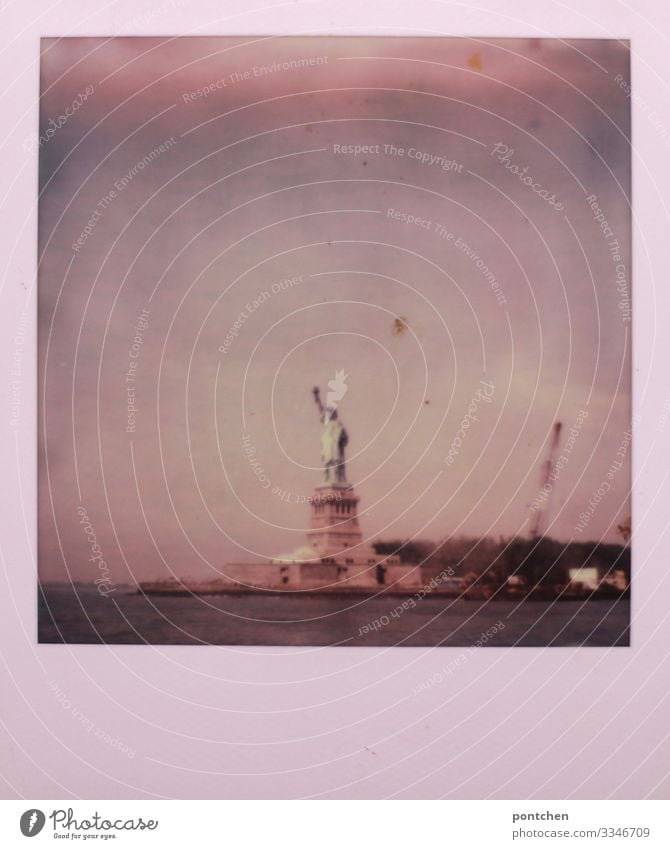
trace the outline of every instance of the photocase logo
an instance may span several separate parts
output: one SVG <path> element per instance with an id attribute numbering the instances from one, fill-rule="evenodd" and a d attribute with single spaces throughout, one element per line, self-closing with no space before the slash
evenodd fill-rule
<path id="1" fill-rule="evenodd" d="M 44 813 L 38 809 L 29 809 L 23 813 L 20 819 L 20 829 L 23 835 L 27 837 L 32 837 L 36 835 L 41 831 L 45 824 L 46 818 Z"/>

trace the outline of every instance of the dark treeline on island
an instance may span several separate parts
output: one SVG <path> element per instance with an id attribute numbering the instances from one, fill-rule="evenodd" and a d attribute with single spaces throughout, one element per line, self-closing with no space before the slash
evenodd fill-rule
<path id="1" fill-rule="evenodd" d="M 470 596 L 487 597 L 502 595 L 549 597 L 602 596 L 627 595 L 630 582 L 631 559 L 629 546 L 595 541 L 566 543 L 547 537 L 532 539 L 519 537 L 503 538 L 456 536 L 437 543 L 426 540 L 400 540 L 378 541 L 373 546 L 380 556 L 397 555 L 403 562 L 419 566 L 425 582 L 448 576 L 446 580 L 459 583 Z"/>

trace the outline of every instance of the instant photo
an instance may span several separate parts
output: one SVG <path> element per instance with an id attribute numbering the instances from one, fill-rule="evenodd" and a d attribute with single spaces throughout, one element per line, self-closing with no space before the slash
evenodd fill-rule
<path id="1" fill-rule="evenodd" d="M 614 40 L 244 36 L 71 38 L 42 40 L 40 133 L 26 143 L 39 152 L 39 642 L 46 643 L 437 647 L 620 646 L 629 645 L 631 434 L 630 76 L 628 43 Z"/>

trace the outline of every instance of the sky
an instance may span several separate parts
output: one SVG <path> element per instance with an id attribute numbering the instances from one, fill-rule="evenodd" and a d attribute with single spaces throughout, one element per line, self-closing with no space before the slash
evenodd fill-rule
<path id="1" fill-rule="evenodd" d="M 619 41 L 335 37 L 174 38 L 55 39 L 42 41 L 39 234 L 40 462 L 39 567 L 41 580 L 94 580 L 103 565 L 116 582 L 178 576 L 215 577 L 231 561 L 260 561 L 303 544 L 310 513 L 306 500 L 320 482 L 320 421 L 311 391 L 345 372 L 347 386 L 337 411 L 349 434 L 346 475 L 359 494 L 362 527 L 367 540 L 528 534 L 538 502 L 547 505 L 545 530 L 559 540 L 620 540 L 615 526 L 630 514 L 630 191 L 629 50 Z M 541 472 L 555 421 L 562 422 L 550 499 L 538 500 Z"/>

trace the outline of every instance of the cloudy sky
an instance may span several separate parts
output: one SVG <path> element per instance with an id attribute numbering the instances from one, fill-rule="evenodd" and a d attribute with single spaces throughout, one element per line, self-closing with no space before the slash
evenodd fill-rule
<path id="1" fill-rule="evenodd" d="M 95 569 L 76 508 L 84 507 L 115 580 L 181 575 L 210 576 L 231 560 L 259 560 L 302 544 L 309 514 L 304 501 L 319 481 L 319 420 L 310 390 L 345 370 L 347 390 L 338 409 L 350 436 L 348 476 L 360 492 L 363 528 L 368 538 L 528 533 L 553 422 L 564 423 L 547 525 L 557 539 L 617 539 L 616 524 L 629 514 L 630 329 L 629 136 L 628 47 L 618 41 L 252 38 L 50 39 L 42 44 L 40 153 L 39 308 L 42 419 L 40 454 L 40 577 L 91 580 Z"/>

